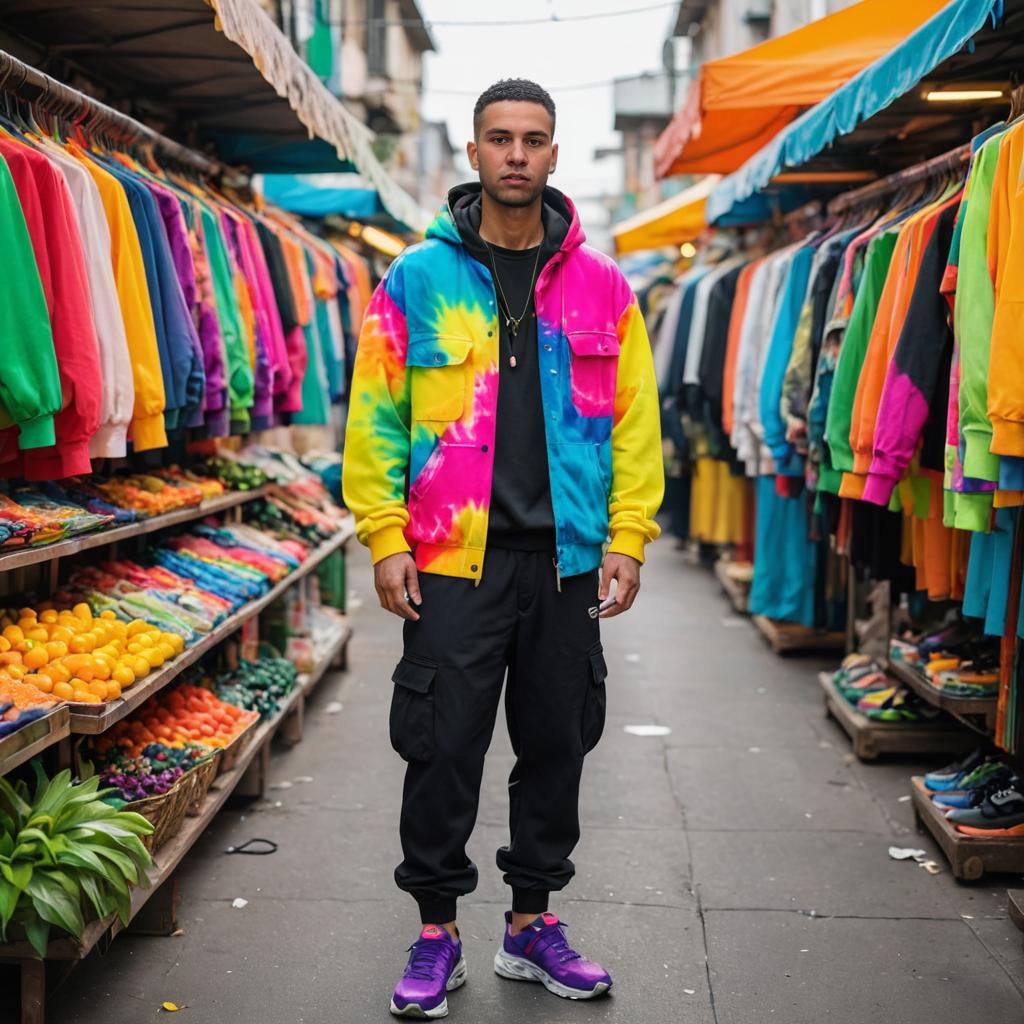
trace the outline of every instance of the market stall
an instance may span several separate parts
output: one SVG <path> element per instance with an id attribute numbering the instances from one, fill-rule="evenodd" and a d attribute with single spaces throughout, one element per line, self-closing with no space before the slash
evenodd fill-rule
<path id="1" fill-rule="evenodd" d="M 664 299 L 655 350 L 671 473 L 687 484 L 672 490 L 671 529 L 716 568 L 732 607 L 751 616 L 777 652 L 834 645 L 847 652 L 838 669 L 820 676 L 825 705 L 865 761 L 893 753 L 931 754 L 954 763 L 913 780 L 914 813 L 944 851 L 957 878 L 1024 870 L 1024 804 L 1020 702 L 1024 680 L 1021 566 L 1024 562 L 1024 458 L 1015 252 L 1022 223 L 1016 188 L 1022 161 L 1020 114 L 1024 108 L 1016 71 L 1024 45 L 1024 11 L 1019 4 L 941 3 L 902 40 L 790 122 L 713 189 L 708 199 L 709 243 Z M 789 213 L 734 226 L 744 203 L 783 195 L 796 177 L 812 202 Z M 844 173 L 869 170 L 875 181 L 837 194 Z"/>

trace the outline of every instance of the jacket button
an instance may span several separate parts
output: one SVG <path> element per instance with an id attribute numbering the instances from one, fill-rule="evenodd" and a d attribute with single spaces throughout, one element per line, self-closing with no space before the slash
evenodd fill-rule
<path id="1" fill-rule="evenodd" d="M 473 563 L 470 567 L 472 573 L 473 572 L 474 573 L 478 571 L 478 565 Z"/>
<path id="2" fill-rule="evenodd" d="M 488 338 L 493 337 L 493 331 L 488 331 L 487 334 Z"/>
<path id="3" fill-rule="evenodd" d="M 488 452 L 488 445 L 485 444 L 481 446 L 481 451 L 484 453 Z"/>

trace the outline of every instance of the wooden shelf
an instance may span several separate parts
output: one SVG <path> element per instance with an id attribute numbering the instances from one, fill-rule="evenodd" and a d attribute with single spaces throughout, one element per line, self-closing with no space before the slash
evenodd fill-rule
<path id="1" fill-rule="evenodd" d="M 270 485 L 248 491 L 234 491 L 203 501 L 200 505 L 176 510 L 133 523 L 85 534 L 44 546 L 15 550 L 0 554 L 0 572 L 42 563 L 147 534 L 224 511 L 263 497 L 269 492 Z"/>
<path id="2" fill-rule="evenodd" d="M 5 775 L 70 734 L 70 715 L 67 705 L 59 705 L 43 716 L 0 740 L 0 777 Z"/>
<path id="3" fill-rule="evenodd" d="M 982 838 L 967 836 L 957 831 L 931 799 L 922 777 L 912 777 L 912 794 L 915 817 L 918 826 L 930 832 L 949 860 L 954 877 L 961 880 L 973 881 L 979 879 L 985 872 L 1024 874 L 1024 837 L 1000 837 Z"/>
<path id="4" fill-rule="evenodd" d="M 1018 929 L 1024 931 L 1024 890 L 1017 889 L 1015 890 L 1008 890 L 1008 908 L 1010 920 L 1015 924 Z"/>
<path id="5" fill-rule="evenodd" d="M 158 851 L 148 872 L 150 887 L 146 889 L 136 887 L 132 889 L 131 917 L 135 917 L 161 884 L 166 881 L 191 847 L 209 826 L 212 820 L 234 790 L 253 760 L 272 739 L 295 705 L 302 701 L 304 694 L 299 686 L 288 695 L 275 718 L 259 726 L 254 736 L 232 769 L 215 779 L 197 816 L 185 818 L 180 831 Z M 67 937 L 51 941 L 47 951 L 47 960 L 79 960 L 84 958 L 104 936 L 113 938 L 124 929 L 116 915 L 89 923 L 78 942 Z M 27 943 L 10 943 L 0 946 L 0 960 L 35 958 L 35 953 Z"/>
<path id="6" fill-rule="evenodd" d="M 771 647 L 778 654 L 797 652 L 826 651 L 832 652 L 846 650 L 846 633 L 819 631 L 794 623 L 775 620 L 759 615 L 753 615 L 752 620 Z"/>
<path id="7" fill-rule="evenodd" d="M 738 614 L 747 614 L 749 610 L 749 596 L 751 584 L 735 578 L 730 571 L 731 567 L 737 564 L 728 559 L 719 559 L 714 565 L 714 573 L 733 608 Z"/>
<path id="8" fill-rule="evenodd" d="M 825 696 L 826 713 L 831 716 L 850 737 L 854 754 L 861 760 L 872 760 L 884 754 L 940 754 L 965 752 L 977 745 L 973 734 L 948 719 L 940 722 L 888 722 L 871 719 L 845 699 L 834 683 L 830 673 L 820 672 L 818 678 Z"/>
<path id="9" fill-rule="evenodd" d="M 892 675 L 920 696 L 925 701 L 948 712 L 970 728 L 989 737 L 994 732 L 997 709 L 997 698 L 977 698 L 953 696 L 936 687 L 926 675 L 913 666 L 898 660 L 890 660 L 888 670 Z"/>
<path id="10" fill-rule="evenodd" d="M 73 733 L 93 735 L 102 733 L 130 713 L 152 695 L 165 687 L 206 653 L 224 640 L 283 594 L 300 579 L 306 576 L 328 557 L 341 548 L 354 534 L 354 519 L 349 515 L 335 535 L 311 553 L 301 565 L 258 599 L 249 603 L 225 620 L 196 644 L 188 648 L 171 662 L 129 688 L 123 697 L 98 705 L 71 705 L 71 729 Z"/>

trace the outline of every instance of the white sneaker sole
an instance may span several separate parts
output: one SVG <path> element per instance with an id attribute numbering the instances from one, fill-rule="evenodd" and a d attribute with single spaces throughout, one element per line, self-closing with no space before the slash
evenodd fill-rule
<path id="1" fill-rule="evenodd" d="M 495 972 L 500 976 L 511 980 L 539 982 L 549 991 L 561 997 L 576 1000 L 585 1000 L 594 998 L 603 994 L 611 988 L 611 984 L 599 982 L 592 991 L 576 989 L 566 986 L 557 981 L 541 968 L 529 961 L 506 953 L 502 947 L 495 955 L 494 966 Z"/>
<path id="2" fill-rule="evenodd" d="M 390 1011 L 393 1016 L 422 1019 L 438 1019 L 446 1017 L 449 1011 L 446 998 L 436 1008 L 425 1010 L 415 1003 L 411 1003 L 403 1008 L 398 1008 L 393 999 L 390 1004 Z M 451 992 L 463 986 L 467 979 L 467 964 L 463 956 L 454 968 L 446 986 L 446 991 Z"/>

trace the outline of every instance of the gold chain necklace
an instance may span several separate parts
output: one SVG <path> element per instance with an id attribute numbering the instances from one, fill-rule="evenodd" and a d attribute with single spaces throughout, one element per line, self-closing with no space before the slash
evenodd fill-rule
<path id="1" fill-rule="evenodd" d="M 487 241 L 482 239 L 487 248 L 491 263 L 493 276 L 498 290 L 501 303 L 504 309 L 505 321 L 509 334 L 509 343 L 510 347 L 509 366 L 513 369 L 517 366 L 517 362 L 513 347 L 518 330 L 529 309 L 530 304 L 534 297 L 533 293 L 541 249 L 543 248 L 543 240 L 538 245 L 526 303 L 522 312 L 518 318 L 512 316 L 511 309 L 501 284 L 497 271 L 493 250 Z"/>

